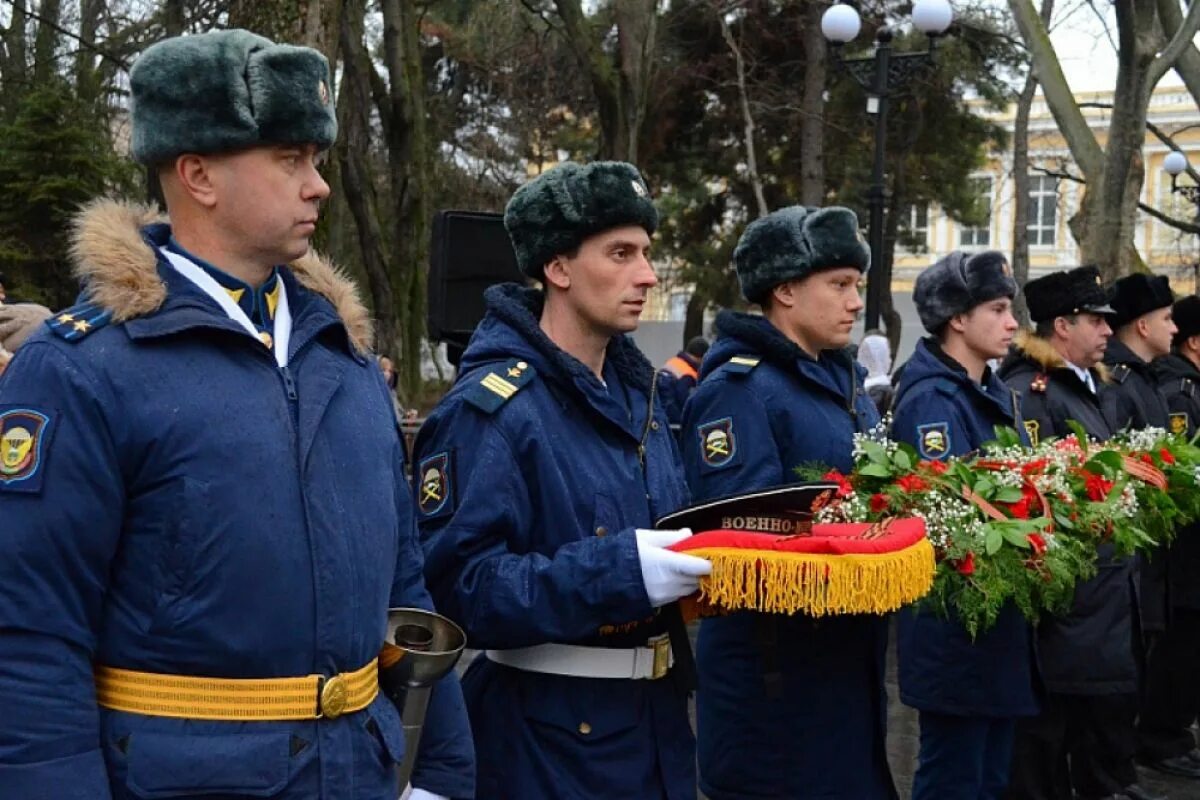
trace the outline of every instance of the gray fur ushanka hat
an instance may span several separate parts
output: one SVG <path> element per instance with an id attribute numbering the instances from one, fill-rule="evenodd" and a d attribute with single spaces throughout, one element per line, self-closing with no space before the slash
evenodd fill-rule
<path id="1" fill-rule="evenodd" d="M 773 288 L 787 281 L 801 279 L 815 272 L 842 267 L 851 267 L 865 273 L 870 265 L 870 250 L 859 233 L 857 217 L 850 209 L 839 207 L 815 208 L 796 205 L 780 209 L 750 223 L 743 233 L 732 256 L 743 295 L 749 302 L 760 303 Z"/>
<path id="2" fill-rule="evenodd" d="M 997 251 L 970 253 L 953 251 L 917 276 L 914 288 L 913 299 L 923 326 L 930 333 L 936 333 L 954 316 L 964 313 L 981 304 L 1003 297 L 1014 298 L 1018 289 L 1005 256 Z"/>
<path id="3" fill-rule="evenodd" d="M 657 228 L 658 217 L 645 182 L 637 168 L 626 162 L 601 161 L 584 164 L 566 162 L 555 166 L 518 188 L 506 206 L 504 223 L 516 253 L 518 264 L 524 275 L 542 281 L 544 266 L 557 255 L 572 251 L 590 236 L 617 227 L 628 225 L 639 225 L 652 235 Z"/>
<path id="4" fill-rule="evenodd" d="M 276 43 L 247 31 L 234 29 L 171 38 L 151 46 L 135 61 L 130 78 L 132 97 L 132 154 L 141 164 L 161 164 L 183 153 L 219 153 L 272 144 L 314 144 L 324 150 L 333 144 L 337 134 L 336 114 L 331 99 L 329 64 L 323 55 L 314 49 Z"/>

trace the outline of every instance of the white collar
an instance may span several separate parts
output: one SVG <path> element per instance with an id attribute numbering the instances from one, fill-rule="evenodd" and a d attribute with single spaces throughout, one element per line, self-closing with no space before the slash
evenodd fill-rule
<path id="1" fill-rule="evenodd" d="M 1094 394 L 1096 391 L 1095 383 L 1090 370 L 1079 367 L 1070 362 L 1065 362 L 1067 365 Z"/>
<path id="2" fill-rule="evenodd" d="M 165 247 L 160 247 L 160 251 L 173 268 L 212 298 L 226 314 L 243 328 L 257 341 L 267 345 L 245 312 L 219 283 L 197 264 Z M 286 289 L 281 277 L 277 278 L 279 297 L 274 316 L 271 348 L 277 364 L 281 369 L 288 364 L 288 354 L 292 329 L 292 322 Z"/>

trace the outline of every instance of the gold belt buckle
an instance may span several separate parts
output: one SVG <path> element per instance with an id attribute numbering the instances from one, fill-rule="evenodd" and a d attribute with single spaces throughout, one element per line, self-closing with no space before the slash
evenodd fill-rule
<path id="1" fill-rule="evenodd" d="M 647 645 L 653 649 L 653 661 L 651 679 L 655 680 L 665 677 L 671 668 L 671 647 L 668 633 L 649 638 Z"/>
<path id="2" fill-rule="evenodd" d="M 335 719 L 342 715 L 348 703 L 349 695 L 345 679 L 339 674 L 325 679 L 319 693 L 319 705 L 317 718 Z"/>

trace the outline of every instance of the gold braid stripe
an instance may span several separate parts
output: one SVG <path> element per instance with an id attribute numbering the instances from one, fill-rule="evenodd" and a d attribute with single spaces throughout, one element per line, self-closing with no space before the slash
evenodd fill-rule
<path id="1" fill-rule="evenodd" d="M 98 705 L 114 710 L 156 716 L 197 719 L 276 721 L 332 717 L 366 708 L 378 694 L 378 661 L 374 659 L 360 669 L 335 676 L 322 683 L 322 676 L 314 675 L 292 678 L 250 679 L 230 679 L 159 674 L 96 666 L 95 679 Z M 321 700 L 330 694 L 329 689 L 336 681 L 344 686 L 344 704 L 337 708 L 320 708 Z"/>

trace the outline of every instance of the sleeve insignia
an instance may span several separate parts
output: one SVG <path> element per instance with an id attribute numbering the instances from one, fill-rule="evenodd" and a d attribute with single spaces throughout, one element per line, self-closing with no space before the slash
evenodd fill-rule
<path id="1" fill-rule="evenodd" d="M 1037 448 L 1040 442 L 1040 422 L 1037 420 L 1024 420 L 1023 425 L 1028 436 L 1030 445 Z"/>
<path id="2" fill-rule="evenodd" d="M 1187 433 L 1189 428 L 1189 414 L 1186 412 L 1178 412 L 1176 413 L 1171 413 L 1169 417 L 1170 427 L 1170 433 L 1178 435 L 1183 435 Z"/>
<path id="3" fill-rule="evenodd" d="M 703 424 L 697 426 L 697 434 L 700 439 L 700 453 L 704 464 L 711 468 L 720 468 L 732 464 L 737 453 L 737 444 L 733 429 L 732 417 L 727 417 Z"/>
<path id="4" fill-rule="evenodd" d="M 53 418 L 46 413 L 28 408 L 0 407 L 0 491 L 36 493 L 40 491 L 44 464 L 50 436 L 53 432 Z"/>
<path id="5" fill-rule="evenodd" d="M 417 505 L 423 517 L 433 517 L 443 512 L 454 510 L 451 498 L 453 488 L 450 477 L 450 452 L 443 452 L 422 460 L 416 472 L 417 484 Z"/>
<path id="6" fill-rule="evenodd" d="M 918 449 L 922 458 L 929 460 L 940 460 L 946 458 L 949 452 L 950 445 L 949 422 L 936 422 L 918 426 Z"/>
<path id="7" fill-rule="evenodd" d="M 67 309 L 52 316 L 46 320 L 46 325 L 57 335 L 67 341 L 78 341 L 110 323 L 112 319 L 111 312 L 94 303 L 84 303 Z"/>
<path id="8" fill-rule="evenodd" d="M 724 368 L 729 372 L 736 375 L 744 375 L 750 373 L 759 365 L 761 358 L 750 356 L 735 356 L 727 361 Z"/>
<path id="9" fill-rule="evenodd" d="M 514 359 L 500 367 L 488 370 L 480 377 L 472 377 L 473 385 L 469 386 L 465 393 L 465 399 L 473 405 L 488 414 L 493 413 L 530 382 L 536 374 L 536 370 L 524 360 Z"/>

